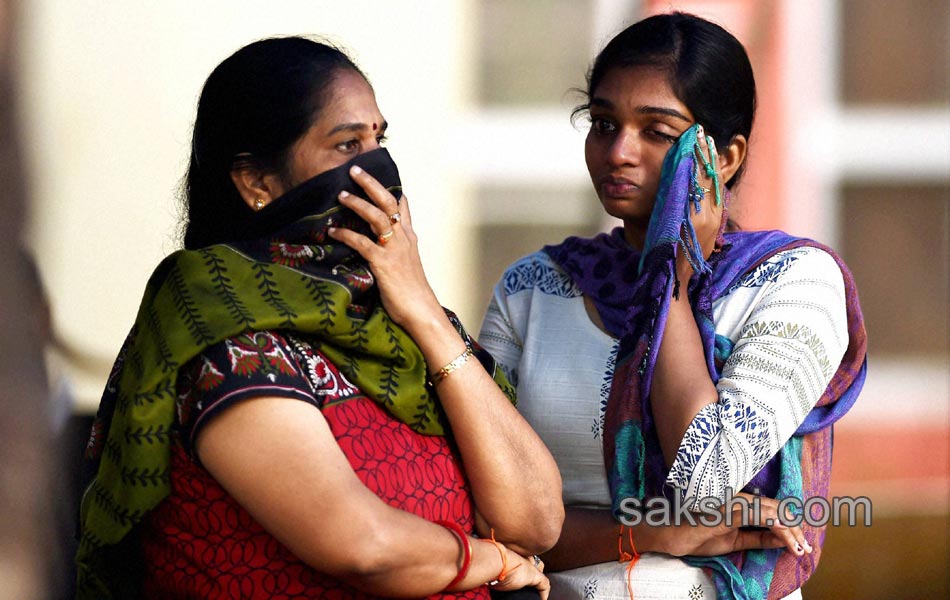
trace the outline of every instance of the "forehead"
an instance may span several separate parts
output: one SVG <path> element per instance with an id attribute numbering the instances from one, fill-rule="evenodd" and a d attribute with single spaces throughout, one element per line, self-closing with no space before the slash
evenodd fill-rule
<path id="1" fill-rule="evenodd" d="M 378 107 L 373 89 L 361 75 L 347 68 L 337 74 L 330 85 L 328 100 L 316 121 L 332 126 L 342 121 L 358 123 L 364 123 L 381 122 L 382 116 Z"/>
<path id="2" fill-rule="evenodd" d="M 668 72 L 660 68 L 649 66 L 639 66 L 635 67 L 616 67 L 607 72 L 592 95 L 592 106 L 605 102 L 618 109 L 634 109 L 647 106 L 673 109 L 692 118 L 692 114 L 683 102 L 678 98 L 670 84 Z"/>

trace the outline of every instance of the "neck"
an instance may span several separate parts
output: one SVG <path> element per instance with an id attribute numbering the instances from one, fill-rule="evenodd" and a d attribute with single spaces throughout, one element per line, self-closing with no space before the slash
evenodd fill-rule
<path id="1" fill-rule="evenodd" d="M 650 219 L 644 220 L 624 219 L 624 238 L 629 245 L 638 251 L 642 250 L 644 245 L 649 222 Z"/>

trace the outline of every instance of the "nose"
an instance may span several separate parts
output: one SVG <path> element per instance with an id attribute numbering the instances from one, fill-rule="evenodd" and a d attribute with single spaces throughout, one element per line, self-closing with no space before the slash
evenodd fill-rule
<path id="1" fill-rule="evenodd" d="M 634 166 L 640 163 L 640 146 L 639 139 L 635 132 L 624 130 L 620 130 L 614 138 L 608 148 L 607 158 L 611 166 Z"/>
<path id="2" fill-rule="evenodd" d="M 361 143 L 359 151 L 359 154 L 361 154 L 375 150 L 381 146 L 375 138 L 371 138 Z"/>

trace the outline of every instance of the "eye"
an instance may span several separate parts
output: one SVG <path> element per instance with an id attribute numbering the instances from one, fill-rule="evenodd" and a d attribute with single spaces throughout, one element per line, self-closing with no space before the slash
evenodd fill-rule
<path id="1" fill-rule="evenodd" d="M 376 136 L 376 140 L 379 145 L 383 145 L 389 140 L 388 136 L 384 134 L 379 134 L 381 135 Z"/>
<path id="2" fill-rule="evenodd" d="M 616 129 L 615 125 L 607 119 L 600 117 L 591 117 L 591 129 L 597 133 L 603 134 L 612 132 Z"/>
<path id="3" fill-rule="evenodd" d="M 347 154 L 359 151 L 360 144 L 358 139 L 353 139 L 347 140 L 336 145 L 336 149 L 342 152 Z"/>
<path id="4" fill-rule="evenodd" d="M 656 129 L 649 129 L 645 131 L 648 135 L 666 143 L 673 144 L 678 140 L 678 136 L 674 136 L 658 130 Z"/>

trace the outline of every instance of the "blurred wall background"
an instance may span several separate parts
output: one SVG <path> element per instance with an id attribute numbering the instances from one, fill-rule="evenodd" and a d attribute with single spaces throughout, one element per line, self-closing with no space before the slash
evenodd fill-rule
<path id="1" fill-rule="evenodd" d="M 13 0 L 0 0 L 0 180 L 5 188 L 0 200 L 0 351 L 4 359 L 0 363 L 0 598 L 44 597 L 57 586 L 52 582 L 65 571 L 48 550 L 56 547 L 50 498 L 51 485 L 54 475 L 49 449 L 54 446 L 47 423 L 49 406 L 42 352 L 47 330 L 42 290 L 32 262 L 21 250 L 18 244 L 30 199 L 24 170 L 20 124 L 16 105 L 17 77 L 16 69 L 19 4 Z"/>
<path id="2" fill-rule="evenodd" d="M 950 11 L 945 0 L 511 0 L 275 1 L 264 6 L 248 0 L 145 3 L 33 0 L 22 5 L 17 29 L 20 123 L 32 197 L 24 239 L 38 262 L 50 299 L 55 339 L 48 354 L 54 425 L 81 441 L 114 356 L 133 319 L 144 283 L 161 257 L 177 248 L 177 188 L 187 162 L 190 128 L 200 87 L 210 70 L 238 47 L 265 36 L 302 33 L 326 36 L 349 50 L 374 84 L 381 110 L 391 124 L 389 148 L 400 166 L 430 279 L 443 303 L 456 309 L 470 330 L 477 330 L 493 283 L 510 261 L 570 234 L 590 234 L 614 225 L 604 219 L 587 177 L 582 146 L 587 124 L 568 119 L 592 56 L 617 30 L 646 14 L 675 8 L 695 12 L 725 25 L 741 39 L 751 54 L 761 95 L 748 172 L 732 212 L 746 229 L 779 227 L 838 247 L 857 277 L 870 335 L 870 374 L 862 399 L 837 428 L 833 494 L 871 497 L 873 526 L 830 530 L 821 568 L 805 589 L 805 598 L 946 597 L 950 592 L 950 387 L 948 325 L 950 286 Z"/>

